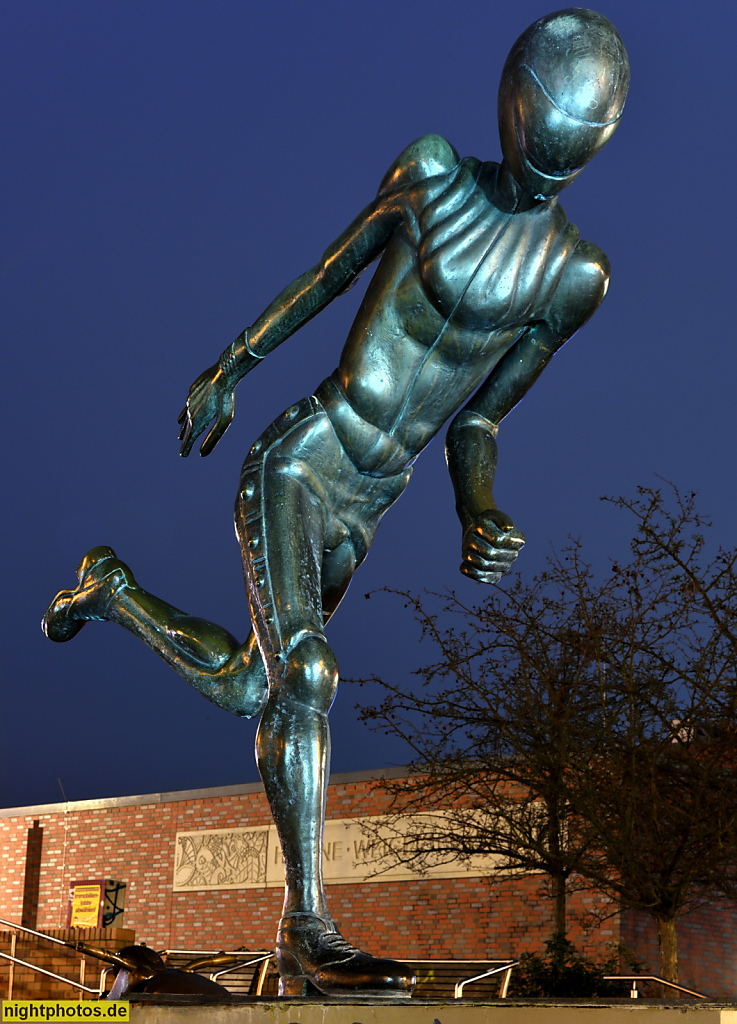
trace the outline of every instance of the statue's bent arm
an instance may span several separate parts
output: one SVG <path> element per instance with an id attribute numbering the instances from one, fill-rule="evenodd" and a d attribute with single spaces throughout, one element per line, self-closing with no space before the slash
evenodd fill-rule
<path id="1" fill-rule="evenodd" d="M 394 193 L 377 200 L 367 207 L 326 251 L 318 263 L 285 288 L 246 332 L 250 354 L 257 359 L 264 357 L 322 310 L 380 255 L 402 218 L 403 206 L 400 193 Z M 252 367 L 246 365 L 238 379 Z"/>
<path id="2" fill-rule="evenodd" d="M 221 355 L 217 362 L 202 373 L 192 385 L 185 408 L 180 415 L 181 456 L 187 456 L 199 435 L 214 421 L 200 449 L 203 456 L 211 452 L 231 422 L 234 412 L 234 390 L 238 382 L 263 358 L 321 311 L 379 256 L 402 219 L 404 210 L 403 188 L 380 197 L 367 207 L 326 251 L 319 262 L 286 287 L 249 328 L 243 331 Z"/>
<path id="3" fill-rule="evenodd" d="M 463 573 L 480 582 L 496 583 L 524 543 L 524 537 L 514 526 L 509 516 L 499 510 L 492 494 L 498 456 L 496 439 L 499 423 L 527 392 L 559 349 L 591 317 L 605 297 L 608 288 L 610 269 L 606 256 L 596 245 L 582 241 L 577 246 L 545 318 L 528 326 L 473 397 L 451 423 L 446 437 L 446 456 L 456 498 L 456 506 L 463 531 Z"/>

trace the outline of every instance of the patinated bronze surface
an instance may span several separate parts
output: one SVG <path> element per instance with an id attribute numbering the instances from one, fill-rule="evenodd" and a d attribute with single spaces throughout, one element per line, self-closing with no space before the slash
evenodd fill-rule
<path id="1" fill-rule="evenodd" d="M 381 258 L 333 374 L 306 398 L 281 414 L 252 446 L 243 467 L 235 511 L 254 630 L 243 644 L 214 624 L 190 616 L 142 590 L 109 547 L 90 550 L 78 569 L 79 586 L 56 596 L 43 624 L 50 639 L 67 641 L 90 619 L 112 620 L 139 636 L 208 699 L 239 716 L 262 714 L 257 741 L 257 760 L 282 844 L 286 868 L 286 897 L 277 942 L 282 995 L 300 995 L 313 986 L 325 994 L 410 995 L 413 972 L 399 963 L 372 958 L 344 942 L 331 921 L 322 880 L 322 834 L 330 745 L 327 715 L 338 683 L 338 664 L 323 632 L 369 548 L 380 519 L 407 486 L 415 458 L 448 420 L 447 459 L 462 527 L 462 573 L 482 583 L 495 583 L 514 561 L 525 539 L 493 501 L 497 425 L 529 389 L 557 350 L 591 316 L 607 293 L 608 259 L 596 245 L 582 240 L 558 203 L 558 195 L 611 136 L 621 117 L 629 80 L 627 56 L 617 32 L 604 17 L 584 9 L 568 9 L 539 20 L 516 41 L 503 71 L 499 99 L 502 163 L 463 157 L 441 136 L 426 135 L 410 145 L 391 165 L 374 199 L 312 268 L 287 287 L 193 384 L 180 419 L 183 456 L 209 427 L 200 454 L 210 454 L 233 417 L 235 387 L 261 360 L 344 290 L 374 259 Z"/>
<path id="2" fill-rule="evenodd" d="M 144 944 L 136 944 L 123 947 L 117 952 L 108 951 L 82 941 L 65 941 L 65 945 L 85 955 L 91 956 L 115 966 L 115 978 L 112 988 L 105 998 L 113 1000 L 132 997 L 134 993 L 179 994 L 207 996 L 224 1002 L 231 998 L 230 992 L 216 982 L 195 972 L 201 969 L 209 969 L 213 971 L 218 967 L 235 965 L 240 962 L 237 957 L 222 953 L 196 959 L 181 968 L 168 967 L 160 955 Z"/>

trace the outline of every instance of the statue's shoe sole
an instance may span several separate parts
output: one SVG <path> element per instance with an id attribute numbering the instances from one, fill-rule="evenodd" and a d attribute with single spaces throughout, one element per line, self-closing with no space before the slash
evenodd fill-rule
<path id="1" fill-rule="evenodd" d="M 78 585 L 75 590 L 66 590 L 58 593 L 44 614 L 42 621 L 42 628 L 47 637 L 54 642 L 65 642 L 73 638 L 93 616 L 84 617 L 73 617 L 74 606 L 93 596 L 107 577 L 118 575 L 118 583 L 115 590 L 132 580 L 130 572 L 117 558 L 113 550 L 106 546 L 98 546 L 88 552 L 77 567 Z M 109 595 L 104 603 L 108 603 Z"/>
<path id="2" fill-rule="evenodd" d="M 317 998 L 324 997 L 340 999 L 349 999 L 357 1001 L 374 1001 L 378 999 L 395 1002 L 409 1001 L 412 996 L 411 991 L 383 988 L 379 989 L 363 988 L 359 989 L 337 988 L 324 985 L 320 988 L 312 981 L 304 976 L 285 976 L 279 978 L 279 998 Z"/>
<path id="3" fill-rule="evenodd" d="M 319 936 L 304 935 L 313 947 L 311 955 L 298 938 L 296 943 L 303 947 L 299 952 L 282 938 L 277 940 L 276 958 L 280 973 L 279 994 L 283 997 L 305 997 L 322 994 L 333 998 L 403 1000 L 409 999 L 416 984 L 416 977 L 407 966 L 396 961 L 373 957 L 349 945 L 339 935 L 346 952 L 353 951 L 351 956 L 338 955 L 331 959 L 331 951 L 325 948 Z"/>

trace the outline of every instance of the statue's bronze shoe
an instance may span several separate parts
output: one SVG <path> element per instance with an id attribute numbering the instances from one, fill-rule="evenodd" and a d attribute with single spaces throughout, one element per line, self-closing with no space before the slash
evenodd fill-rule
<path id="1" fill-rule="evenodd" d="M 314 914 L 287 914 L 281 921 L 277 938 L 276 957 L 280 975 L 279 995 L 284 996 L 306 996 L 316 989 L 326 996 L 402 999 L 410 998 L 416 982 L 414 972 L 408 966 L 393 960 L 376 958 L 352 946 L 330 925 Z"/>
<path id="2" fill-rule="evenodd" d="M 128 567 L 117 559 L 113 550 L 105 545 L 90 549 L 77 568 L 78 586 L 75 590 L 61 591 L 54 599 L 42 619 L 42 630 L 54 642 L 67 642 L 78 633 L 87 621 L 103 619 L 113 597 L 122 587 L 135 586 L 135 581 Z"/>

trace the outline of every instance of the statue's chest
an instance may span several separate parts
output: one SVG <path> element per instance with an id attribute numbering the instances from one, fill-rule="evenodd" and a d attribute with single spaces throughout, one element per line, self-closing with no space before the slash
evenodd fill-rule
<path id="1" fill-rule="evenodd" d="M 579 237 L 577 229 L 569 223 L 557 203 L 541 205 L 529 211 L 511 214 L 503 213 L 490 201 L 486 192 L 471 178 L 453 183 L 418 212 L 416 241 L 420 275 L 426 295 L 439 313 L 460 328 L 494 331 L 523 325 L 545 314 Z"/>

